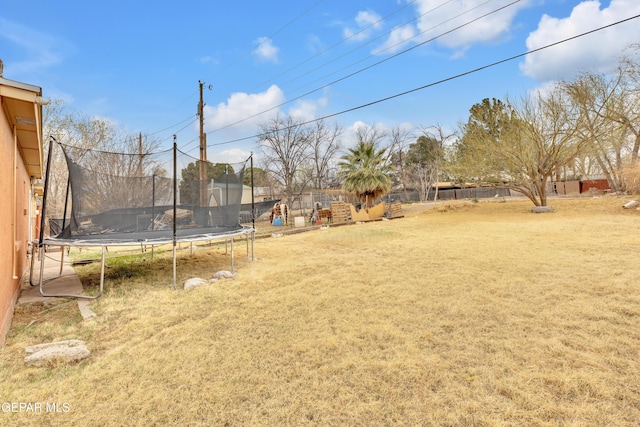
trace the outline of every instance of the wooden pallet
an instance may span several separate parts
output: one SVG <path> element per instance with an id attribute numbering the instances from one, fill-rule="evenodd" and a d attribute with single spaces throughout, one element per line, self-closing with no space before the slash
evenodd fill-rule
<path id="1" fill-rule="evenodd" d="M 404 216 L 403 215 L 402 210 L 402 204 L 399 202 L 394 202 L 388 205 L 387 206 L 386 211 L 386 215 L 391 218 Z"/>
<path id="2" fill-rule="evenodd" d="M 350 204 L 340 201 L 335 202 L 331 202 L 332 222 L 335 223 L 343 223 L 347 222 L 350 218 L 350 207 L 349 209 Z"/>

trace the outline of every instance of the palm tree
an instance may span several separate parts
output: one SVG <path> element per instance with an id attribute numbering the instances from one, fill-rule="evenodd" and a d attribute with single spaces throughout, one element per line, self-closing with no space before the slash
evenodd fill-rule
<path id="1" fill-rule="evenodd" d="M 368 142 L 360 141 L 356 147 L 348 149 L 348 154 L 341 157 L 341 162 L 339 162 L 339 175 L 343 182 L 343 189 L 356 195 L 357 199 L 365 203 L 367 207 L 371 207 L 375 201 L 377 199 L 391 190 L 391 182 L 390 173 L 394 168 L 389 164 L 385 155 L 386 149 L 377 150 L 373 142 Z"/>

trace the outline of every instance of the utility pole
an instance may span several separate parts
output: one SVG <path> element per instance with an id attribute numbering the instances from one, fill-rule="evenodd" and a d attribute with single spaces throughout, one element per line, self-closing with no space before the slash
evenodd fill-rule
<path id="1" fill-rule="evenodd" d="M 140 158 L 139 157 L 138 170 L 138 176 L 141 177 L 143 176 L 143 161 L 144 157 L 143 152 L 143 146 L 142 135 L 143 134 L 139 133 L 138 146 L 138 150 Z"/>
<path id="2" fill-rule="evenodd" d="M 208 205 L 207 194 L 207 167 L 206 160 L 207 162 L 206 145 L 206 136 L 204 132 L 204 116 L 203 111 L 204 107 L 203 94 L 203 88 L 204 82 L 199 81 L 199 86 L 200 100 L 198 105 L 198 109 L 200 128 L 200 136 L 199 140 L 200 144 L 200 166 L 199 170 L 200 178 L 199 176 L 200 184 L 200 206 L 204 207 Z"/>

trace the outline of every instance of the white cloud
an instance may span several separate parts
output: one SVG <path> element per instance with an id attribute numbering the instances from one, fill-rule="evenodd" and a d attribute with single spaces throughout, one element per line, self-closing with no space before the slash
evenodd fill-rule
<path id="1" fill-rule="evenodd" d="M 14 62 L 7 62 L 5 57 L 5 77 L 10 78 L 13 76 L 30 75 L 59 64 L 61 63 L 64 57 L 69 55 L 75 50 L 74 46 L 63 40 L 54 37 L 48 34 L 39 32 L 32 29 L 10 21 L 0 18 L 0 39 L 6 39 L 11 44 L 6 49 L 14 49 L 20 53 L 21 59 Z"/>
<path id="2" fill-rule="evenodd" d="M 598 71 L 607 71 L 616 65 L 625 48 L 640 40 L 640 26 L 638 22 L 630 21 L 562 44 L 527 56 L 520 69 L 527 75 L 540 81 L 570 77 L 583 70 Z M 609 7 L 601 9 L 600 1 L 584 1 L 576 6 L 568 18 L 556 18 L 546 15 L 542 17 L 536 30 L 529 35 L 526 42 L 528 50 L 532 50 L 635 15 L 640 14 L 640 3 L 636 0 L 611 0 Z"/>
<path id="3" fill-rule="evenodd" d="M 374 56 L 384 53 L 393 53 L 398 51 L 411 41 L 411 39 L 417 34 L 414 26 L 410 25 L 395 27 L 391 32 L 389 37 L 385 43 L 373 51 Z"/>
<path id="4" fill-rule="evenodd" d="M 483 0 L 454 0 L 445 4 L 440 0 L 418 0 L 416 6 L 419 17 L 417 25 L 418 32 L 422 33 L 421 40 L 427 40 L 439 36 L 448 31 L 461 26 L 477 18 L 496 10 L 499 5 Z M 465 48 L 471 45 L 481 43 L 494 43 L 508 34 L 514 19 L 518 12 L 529 5 L 528 0 L 508 7 L 496 13 L 492 13 L 437 39 L 437 43 L 445 47 L 454 49 Z"/>
<path id="5" fill-rule="evenodd" d="M 309 51 L 315 54 L 324 51 L 326 48 L 320 37 L 314 34 L 315 35 L 310 35 L 307 40 L 307 46 Z"/>
<path id="6" fill-rule="evenodd" d="M 328 99 L 326 95 L 321 98 L 314 100 L 302 100 L 296 103 L 289 111 L 289 115 L 297 119 L 304 121 L 309 121 L 315 119 L 318 115 L 317 113 L 319 108 L 324 107 L 328 104 Z"/>
<path id="7" fill-rule="evenodd" d="M 261 61 L 266 62 L 277 62 L 278 58 L 279 48 L 274 45 L 272 40 L 267 37 L 259 37 L 256 42 L 258 46 L 253 52 L 256 57 Z"/>
<path id="8" fill-rule="evenodd" d="M 233 125 L 233 129 L 240 132 L 247 131 L 255 131 L 260 123 L 266 122 L 265 119 L 278 113 L 279 109 L 275 107 L 283 103 L 285 99 L 282 91 L 277 85 L 273 85 L 264 92 L 253 94 L 248 94 L 243 92 L 233 93 L 225 103 L 221 103 L 214 107 L 205 105 L 204 110 L 205 124 L 207 132 L 215 130 L 226 126 Z M 257 115 L 262 112 L 274 108 L 266 115 Z M 235 125 L 234 124 L 242 120 L 242 122 Z"/>
<path id="9" fill-rule="evenodd" d="M 549 81 L 543 83 L 537 87 L 531 89 L 527 91 L 527 96 L 534 98 L 540 96 L 544 99 L 550 95 L 556 93 L 557 95 L 557 89 L 558 81 L 553 80 Z"/>
<path id="10" fill-rule="evenodd" d="M 218 64 L 219 62 L 217 59 L 211 56 L 204 56 L 199 58 L 198 57 L 198 62 L 205 64 L 207 63 Z"/>
<path id="11" fill-rule="evenodd" d="M 237 163 L 242 162 L 248 159 L 251 153 L 248 151 L 237 148 L 230 149 L 224 150 L 216 154 L 215 158 L 217 162 L 224 163 Z"/>
<path id="12" fill-rule="evenodd" d="M 343 31 L 344 38 L 354 41 L 362 41 L 368 39 L 374 31 L 382 27 L 381 18 L 379 15 L 371 11 L 359 11 L 355 18 L 356 29 L 346 28 Z"/>
<path id="13" fill-rule="evenodd" d="M 493 13 L 501 5 L 483 0 L 452 0 L 444 3 L 440 0 L 418 0 L 415 4 L 417 19 L 415 24 L 408 24 L 397 27 L 392 31 L 384 44 L 375 50 L 373 54 L 393 53 L 398 51 L 410 43 L 419 43 L 431 40 L 439 45 L 449 49 L 455 49 L 454 57 L 462 56 L 469 47 L 475 44 L 482 44 L 495 43 L 507 37 L 518 12 L 529 5 L 530 1 L 526 0 Z"/>

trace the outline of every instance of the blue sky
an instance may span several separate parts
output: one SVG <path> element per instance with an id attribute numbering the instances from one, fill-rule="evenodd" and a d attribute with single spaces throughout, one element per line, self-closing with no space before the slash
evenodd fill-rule
<path id="1" fill-rule="evenodd" d="M 640 43 L 640 18 L 509 62 L 439 84 L 434 83 L 516 55 L 640 14 L 640 0 L 582 1 L 558 0 L 375 0 L 242 1 L 228 2 L 185 0 L 180 2 L 125 0 L 105 2 L 0 0 L 0 58 L 4 63 L 4 77 L 42 87 L 45 98 L 65 100 L 71 109 L 86 115 L 106 119 L 132 133 L 150 134 L 169 146 L 175 132 L 179 147 L 197 157 L 198 135 L 197 109 L 199 81 L 205 82 L 205 116 L 209 161 L 240 161 L 256 150 L 254 134 L 275 114 L 290 114 L 305 120 L 331 115 L 430 84 L 425 89 L 326 119 L 345 128 L 344 144 L 354 144 L 350 131 L 361 124 L 386 129 L 399 126 L 411 131 L 437 124 L 451 131 L 468 118 L 469 107 L 487 97 L 518 97 L 561 78 L 570 79 L 582 70 L 609 71 L 631 43 Z"/>

